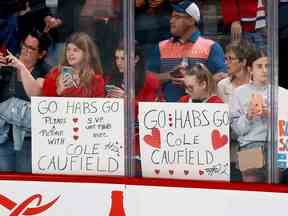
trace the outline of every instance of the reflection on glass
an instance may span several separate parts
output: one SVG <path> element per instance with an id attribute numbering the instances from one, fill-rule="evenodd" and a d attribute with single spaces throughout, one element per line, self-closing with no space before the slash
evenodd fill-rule
<path id="1" fill-rule="evenodd" d="M 30 96 L 53 96 L 100 97 L 104 96 L 104 86 L 103 73 L 111 72 L 112 53 L 122 32 L 122 22 L 121 1 L 100 1 L 96 0 L 76 1 L 62 0 L 64 1 L 45 1 L 34 1 L 16 6 L 12 3 L 6 4 L 5 19 L 2 19 L 2 11 L 0 17 L 1 26 L 0 43 L 1 50 L 0 55 L 0 106 L 1 110 L 0 127 L 0 171 L 31 172 L 31 129 Z M 17 13 L 17 17 L 13 15 Z"/>
<path id="2" fill-rule="evenodd" d="M 206 66 L 213 76 L 213 80 L 216 84 L 216 91 L 212 93 L 229 105 L 231 115 L 230 144 L 231 181 L 243 181 L 248 182 L 252 181 L 263 182 L 267 181 L 267 171 L 265 163 L 259 163 L 266 160 L 268 137 L 268 126 L 267 128 L 269 106 L 268 102 L 268 84 L 267 57 L 259 55 L 255 60 L 256 53 L 266 53 L 267 41 L 267 19 L 266 1 L 259 0 L 247 1 L 248 0 L 234 1 L 215 0 L 211 1 L 197 1 L 179 0 L 161 1 L 162 5 L 167 4 L 166 8 L 162 6 L 159 10 L 152 10 L 149 1 L 136 0 L 135 26 L 136 39 L 144 49 L 147 61 L 146 66 L 148 71 L 153 72 L 160 81 L 165 101 L 170 102 L 186 101 L 191 102 L 209 98 L 204 92 L 198 91 L 205 83 L 190 74 L 196 64 Z M 144 38 L 141 30 L 152 33 L 155 28 L 151 27 L 141 28 L 143 21 L 142 17 L 159 21 L 163 19 L 163 13 L 171 20 L 165 24 L 170 26 L 165 38 L 159 33 L 153 34 L 154 40 L 148 41 L 149 37 Z M 250 113 L 247 122 L 262 122 L 261 131 L 258 127 L 260 137 L 253 135 L 254 126 L 250 128 L 242 127 L 238 120 L 246 117 L 246 113 Z M 250 165 L 243 169 L 243 154 L 246 147 L 253 152 L 251 156 L 258 159 L 256 167 L 255 162 L 244 159 Z M 247 88 L 251 87 L 251 91 L 246 89 L 247 93 L 245 97 L 237 95 L 239 90 Z M 244 107 L 236 109 L 234 101 L 237 96 Z M 259 79 L 266 79 L 258 86 L 257 71 L 262 71 Z M 253 133 L 247 142 L 246 133 Z M 264 61 L 257 64 L 257 60 Z M 185 61 L 185 67 L 182 66 Z"/>

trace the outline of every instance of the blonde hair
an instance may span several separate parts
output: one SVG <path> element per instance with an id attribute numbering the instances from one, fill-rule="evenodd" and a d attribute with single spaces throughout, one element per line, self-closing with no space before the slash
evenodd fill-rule
<path id="1" fill-rule="evenodd" d="M 196 76 L 197 80 L 201 83 L 202 82 L 206 82 L 207 84 L 206 90 L 207 90 L 209 96 L 217 94 L 217 86 L 215 80 L 214 80 L 212 75 L 208 68 L 203 64 L 201 63 L 195 63 L 191 68 L 186 71 L 186 76 Z"/>
<path id="2" fill-rule="evenodd" d="M 75 33 L 74 33 L 66 40 L 64 49 L 62 53 L 59 66 L 69 66 L 66 55 L 67 49 L 68 44 L 73 44 L 83 51 L 84 54 L 83 59 L 82 68 L 81 68 L 79 76 L 80 80 L 80 85 L 88 87 L 95 72 L 97 74 L 102 74 L 103 72 L 99 54 L 98 49 L 91 37 L 87 34 L 83 32 L 77 32 Z M 90 70 L 86 70 L 88 66 Z M 91 70 L 92 68 L 93 72 Z"/>

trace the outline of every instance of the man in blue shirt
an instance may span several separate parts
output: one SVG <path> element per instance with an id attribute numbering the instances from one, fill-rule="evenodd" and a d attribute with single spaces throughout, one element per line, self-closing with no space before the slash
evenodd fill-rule
<path id="1" fill-rule="evenodd" d="M 173 37 L 167 40 L 161 41 L 154 51 L 153 56 L 149 56 L 148 69 L 157 74 L 158 79 L 161 81 L 165 98 L 169 102 L 175 102 L 179 100 L 179 98 L 185 94 L 184 85 L 184 76 L 185 70 L 181 70 L 184 67 L 190 67 L 194 64 L 199 63 L 205 64 L 213 75 L 214 79 L 218 81 L 226 77 L 226 67 L 223 50 L 218 43 L 202 37 L 198 29 L 198 25 L 200 20 L 200 12 L 199 8 L 195 3 L 188 0 L 184 0 L 176 4 L 172 4 L 173 10 L 170 21 L 170 31 Z M 178 74 L 172 73 L 176 68 L 180 69 Z"/>

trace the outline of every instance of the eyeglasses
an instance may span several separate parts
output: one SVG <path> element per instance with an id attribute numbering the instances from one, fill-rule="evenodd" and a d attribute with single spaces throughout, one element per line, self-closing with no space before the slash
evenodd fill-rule
<path id="1" fill-rule="evenodd" d="M 33 51 L 37 51 L 40 49 L 38 48 L 32 47 L 31 45 L 27 45 L 27 44 L 23 42 L 21 45 L 22 48 Z"/>
<path id="2" fill-rule="evenodd" d="M 225 56 L 225 61 L 227 62 L 231 62 L 235 60 L 238 60 L 238 58 L 229 56 Z"/>

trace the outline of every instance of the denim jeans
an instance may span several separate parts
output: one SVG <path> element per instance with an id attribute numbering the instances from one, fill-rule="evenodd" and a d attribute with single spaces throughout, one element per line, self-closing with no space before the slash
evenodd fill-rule
<path id="1" fill-rule="evenodd" d="M 15 150 L 20 150 L 22 146 L 25 135 L 25 131 L 31 131 L 31 106 L 30 102 L 26 101 L 16 98 L 13 97 L 5 101 L 0 104 L 0 140 L 0 144 L 5 142 L 5 138 L 7 139 L 8 134 L 9 130 L 9 125 L 7 124 L 11 124 L 13 128 L 13 132 L 14 146 Z"/>
<path id="2" fill-rule="evenodd" d="M 13 141 L 12 139 L 8 139 L 4 144 L 0 145 L 0 172 L 13 172 L 30 173 L 32 172 L 31 151 L 31 137 L 26 137 L 24 140 L 22 149 L 18 151 L 14 150 L 13 145 Z"/>
<path id="3" fill-rule="evenodd" d="M 11 172 L 15 171 L 15 151 L 13 147 L 13 142 L 9 139 L 5 141 L 7 142 L 1 144 L 0 147 L 0 172 Z"/>
<path id="4" fill-rule="evenodd" d="M 8 138 L 9 129 L 9 125 L 6 121 L 1 118 L 0 119 L 0 145 L 6 142 Z"/>
<path id="5" fill-rule="evenodd" d="M 263 31 L 259 31 L 257 32 L 244 32 L 243 35 L 244 38 L 253 44 L 255 44 L 257 50 L 258 49 L 264 49 L 264 51 L 267 47 L 267 33 L 265 31 L 261 32 Z"/>
<path id="6" fill-rule="evenodd" d="M 16 172 L 27 173 L 32 173 L 32 160 L 31 141 L 31 137 L 25 137 L 23 144 L 23 146 L 20 151 L 15 151 L 15 170 Z"/>

